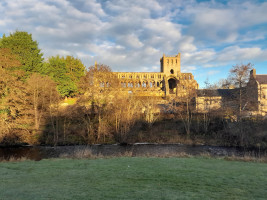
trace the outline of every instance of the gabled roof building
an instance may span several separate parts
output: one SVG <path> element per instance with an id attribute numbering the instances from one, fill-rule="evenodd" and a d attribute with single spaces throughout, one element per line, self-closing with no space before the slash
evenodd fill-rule
<path id="1" fill-rule="evenodd" d="M 259 75 L 256 74 L 256 69 L 252 69 L 250 73 L 250 77 L 246 87 L 241 88 L 242 97 L 241 100 L 241 109 L 244 114 L 256 115 L 260 115 L 264 116 L 267 115 L 267 74 Z M 240 90 L 238 89 L 226 89 L 206 90 L 208 89 L 197 90 L 196 99 L 195 101 L 196 105 L 196 112 L 208 112 L 212 110 L 220 110 L 218 109 L 225 110 L 230 109 L 233 111 L 239 111 L 240 104 L 239 95 Z"/>
<path id="2" fill-rule="evenodd" d="M 247 83 L 248 98 L 250 102 L 250 107 L 254 110 L 256 114 L 265 115 L 267 115 L 267 74 L 261 74 L 257 75 L 256 73 L 256 69 L 252 69 L 250 73 L 250 78 L 248 84 Z"/>

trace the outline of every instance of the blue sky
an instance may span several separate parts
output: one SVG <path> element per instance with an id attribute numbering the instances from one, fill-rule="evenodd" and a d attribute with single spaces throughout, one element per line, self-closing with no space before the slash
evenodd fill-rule
<path id="1" fill-rule="evenodd" d="M 38 41 L 45 58 L 57 55 L 70 55 L 80 58 L 86 66 L 91 66 L 96 61 L 110 66 L 113 71 L 147 72 L 160 70 L 160 58 L 163 54 L 170 55 L 181 53 L 181 68 L 183 72 L 192 72 L 202 88 L 204 85 L 204 81 L 208 78 L 211 83 L 227 77 L 229 70 L 233 65 L 250 62 L 254 64 L 258 74 L 267 74 L 267 1 L 253 0 L 249 1 L 241 0 L 224 1 L 168 0 L 68 0 L 0 0 L 0 36 L 19 30 L 26 31 L 32 34 L 34 39 Z"/>

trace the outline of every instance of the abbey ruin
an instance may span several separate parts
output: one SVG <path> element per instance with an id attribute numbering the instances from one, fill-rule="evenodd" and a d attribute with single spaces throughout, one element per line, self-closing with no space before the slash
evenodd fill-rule
<path id="1" fill-rule="evenodd" d="M 160 96 L 164 97 L 167 96 L 182 97 L 190 94 L 191 91 L 198 89 L 198 84 L 191 73 L 182 73 L 180 63 L 181 59 L 180 57 L 180 53 L 176 54 L 178 55 L 172 56 L 167 56 L 166 57 L 164 53 L 163 56 L 160 60 L 160 72 L 117 72 L 117 75 L 120 81 L 121 86 L 123 90 L 145 96 Z"/>
<path id="2" fill-rule="evenodd" d="M 171 56 L 167 56 L 164 54 L 160 61 L 160 72 L 112 72 L 118 78 L 120 90 L 125 92 L 125 94 L 133 94 L 137 96 L 158 97 L 162 97 L 165 99 L 178 99 L 182 101 L 186 99 L 190 99 L 194 102 L 195 112 L 201 113 L 206 112 L 220 110 L 226 111 L 228 109 L 237 110 L 241 108 L 242 113 L 248 113 L 251 115 L 267 115 L 267 74 L 257 75 L 255 68 L 251 72 L 249 81 L 246 87 L 241 88 L 242 96 L 242 100 L 240 103 L 239 89 L 215 89 L 211 90 L 207 89 L 199 89 L 199 86 L 192 73 L 182 73 L 180 64 L 181 58 L 179 52 L 177 55 Z M 100 87 L 108 87 L 109 82 L 101 82 Z"/>

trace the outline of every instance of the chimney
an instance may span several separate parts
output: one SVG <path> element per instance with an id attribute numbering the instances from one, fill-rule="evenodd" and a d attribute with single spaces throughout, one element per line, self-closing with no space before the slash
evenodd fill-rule
<path id="1" fill-rule="evenodd" d="M 256 69 L 254 67 L 250 72 L 250 77 L 255 79 L 256 77 Z"/>

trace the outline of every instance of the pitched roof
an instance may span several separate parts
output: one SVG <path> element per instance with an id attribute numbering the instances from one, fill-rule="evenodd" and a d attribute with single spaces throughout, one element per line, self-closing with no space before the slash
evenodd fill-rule
<path id="1" fill-rule="evenodd" d="M 261 84 L 267 84 L 267 74 L 263 74 L 265 75 L 256 75 L 256 80 Z"/>

